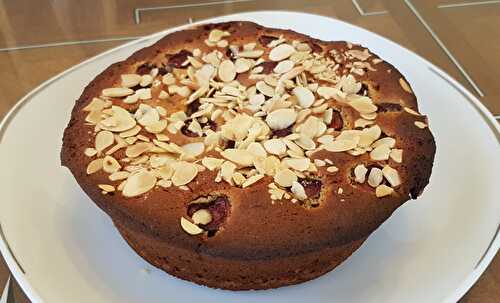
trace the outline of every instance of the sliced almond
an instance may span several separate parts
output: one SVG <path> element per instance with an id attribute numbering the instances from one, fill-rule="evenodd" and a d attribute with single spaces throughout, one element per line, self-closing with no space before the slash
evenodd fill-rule
<path id="1" fill-rule="evenodd" d="M 366 174 L 368 171 L 368 169 L 362 164 L 358 164 L 354 169 L 354 171 L 355 181 L 359 183 L 364 183 L 366 179 Z"/>
<path id="2" fill-rule="evenodd" d="M 418 116 L 422 116 L 419 113 L 412 109 L 408 107 L 406 107 L 402 108 L 407 112 L 413 115 Z"/>
<path id="3" fill-rule="evenodd" d="M 395 169 L 387 165 L 383 167 L 382 171 L 383 175 L 388 182 L 389 182 L 392 187 L 396 187 L 400 185 L 402 183 L 401 182 L 398 171 Z"/>
<path id="4" fill-rule="evenodd" d="M 294 66 L 294 62 L 290 60 L 285 60 L 280 62 L 273 68 L 274 73 L 281 74 L 283 74 L 289 72 Z"/>
<path id="5" fill-rule="evenodd" d="M 208 40 L 213 43 L 215 43 L 219 41 L 224 37 L 229 36 L 229 33 L 227 32 L 222 31 L 218 29 L 213 29 L 209 34 Z"/>
<path id="6" fill-rule="evenodd" d="M 283 187 L 291 187 L 293 183 L 297 181 L 297 175 L 294 174 L 290 169 L 286 168 L 287 169 L 281 169 L 277 171 L 274 177 L 274 182 Z"/>
<path id="7" fill-rule="evenodd" d="M 147 142 L 142 142 L 132 145 L 128 146 L 125 152 L 126 156 L 130 158 L 134 158 L 139 156 L 145 152 L 149 151 L 152 147 L 152 144 Z"/>
<path id="8" fill-rule="evenodd" d="M 297 171 L 307 171 L 311 163 L 310 159 L 306 158 L 295 159 L 289 158 L 287 158 L 282 161 L 287 165 L 287 166 Z"/>
<path id="9" fill-rule="evenodd" d="M 141 76 L 140 85 L 140 86 L 145 87 L 151 85 L 151 84 L 153 81 L 153 77 L 151 75 L 147 74 Z"/>
<path id="10" fill-rule="evenodd" d="M 115 191 L 115 187 L 111 185 L 105 184 L 100 184 L 97 186 L 105 192 L 103 193 L 113 192 Z"/>
<path id="11" fill-rule="evenodd" d="M 205 157 L 202 159 L 202 163 L 208 170 L 213 171 L 221 166 L 224 161 L 225 160 L 217 158 L 209 157 Z"/>
<path id="12" fill-rule="evenodd" d="M 101 157 L 90 162 L 87 167 L 86 172 L 89 175 L 94 173 L 102 169 L 103 165 L 103 160 Z"/>
<path id="13" fill-rule="evenodd" d="M 200 209 L 193 213 L 192 218 L 193 222 L 196 224 L 200 224 L 205 225 L 211 222 L 212 220 L 212 216 L 210 212 L 206 209 Z"/>
<path id="14" fill-rule="evenodd" d="M 122 138 L 126 138 L 131 137 L 136 135 L 140 132 L 141 128 L 139 125 L 137 125 L 132 128 L 126 131 L 120 133 L 119 136 Z"/>
<path id="15" fill-rule="evenodd" d="M 297 114 L 294 109 L 288 108 L 282 108 L 284 109 L 279 109 L 272 112 L 268 114 L 266 118 L 266 122 L 271 129 L 276 130 L 284 129 L 288 127 L 294 123 L 297 117 Z"/>
<path id="16" fill-rule="evenodd" d="M 149 172 L 145 170 L 143 170 L 129 176 L 123 188 L 122 192 L 125 197 L 134 197 L 142 194 L 150 190 L 155 186 L 156 182 L 156 178 L 153 173 Z"/>
<path id="17" fill-rule="evenodd" d="M 300 106 L 303 108 L 308 108 L 314 103 L 315 99 L 313 94 L 309 89 L 304 87 L 298 86 L 293 89 L 293 93 L 296 97 Z"/>
<path id="18" fill-rule="evenodd" d="M 333 152 L 342 152 L 350 150 L 355 148 L 357 145 L 356 141 L 352 140 L 348 140 L 342 139 L 340 140 L 336 140 L 330 143 L 325 145 L 325 149 L 328 151 Z"/>
<path id="19" fill-rule="evenodd" d="M 256 142 L 251 142 L 246 149 L 248 151 L 254 155 L 254 157 L 264 157 L 264 159 L 267 155 L 267 153 L 266 151 L 260 143 Z"/>
<path id="20" fill-rule="evenodd" d="M 368 184 L 374 188 L 380 185 L 383 179 L 383 174 L 381 169 L 375 167 L 371 169 L 369 174 L 368 177 Z"/>
<path id="21" fill-rule="evenodd" d="M 264 51 L 265 50 L 252 50 L 250 51 L 242 51 L 237 53 L 237 56 L 240 58 L 258 58 L 263 55 Z"/>
<path id="22" fill-rule="evenodd" d="M 238 172 L 234 172 L 236 173 L 233 173 L 232 178 L 233 181 L 236 186 L 241 186 L 246 180 L 245 176 L 242 174 Z"/>
<path id="23" fill-rule="evenodd" d="M 111 111 L 113 114 L 112 116 L 103 120 L 99 124 L 100 128 L 114 132 L 122 132 L 128 130 L 132 128 L 136 125 L 136 122 L 129 112 L 122 108 L 118 106 L 112 106 Z"/>
<path id="24" fill-rule="evenodd" d="M 303 200 L 307 199 L 307 196 L 304 188 L 299 182 L 295 181 L 293 182 L 292 183 L 291 190 L 294 195 L 294 197 L 298 199 L 299 200 Z"/>
<path id="25" fill-rule="evenodd" d="M 187 154 L 193 157 L 196 157 L 202 154 L 204 151 L 205 146 L 204 145 L 202 142 L 192 142 L 194 143 L 189 143 L 182 146 L 182 148 L 186 154 Z"/>
<path id="26" fill-rule="evenodd" d="M 391 159 L 398 163 L 402 163 L 402 156 L 403 150 L 401 149 L 392 149 L 389 156 L 390 156 Z"/>
<path id="27" fill-rule="evenodd" d="M 350 101 L 349 102 L 348 104 L 352 107 L 359 112 L 363 114 L 367 114 L 371 113 L 376 112 L 377 108 L 377 106 L 373 104 L 373 103 L 369 97 L 361 96 L 358 97 Z"/>
<path id="28" fill-rule="evenodd" d="M 428 125 L 420 121 L 415 121 L 414 123 L 417 127 L 421 129 L 425 129 L 427 126 Z"/>
<path id="29" fill-rule="evenodd" d="M 145 126 L 145 129 L 149 132 L 154 134 L 158 134 L 162 132 L 167 128 L 167 124 L 168 124 L 166 120 L 160 120 L 149 124 Z"/>
<path id="30" fill-rule="evenodd" d="M 407 92 L 411 94 L 413 94 L 413 93 L 408 83 L 402 78 L 400 78 L 399 81 L 400 86 Z"/>
<path id="31" fill-rule="evenodd" d="M 183 217 L 181 217 L 180 224 L 183 230 L 190 235 L 198 235 L 204 232 L 203 229 L 192 223 L 188 220 Z"/>
<path id="32" fill-rule="evenodd" d="M 375 190 L 376 196 L 377 197 L 379 198 L 390 195 L 395 191 L 392 188 L 385 185 L 380 185 L 376 187 L 376 192 Z"/>
<path id="33" fill-rule="evenodd" d="M 130 172 L 124 171 L 116 171 L 108 176 L 108 178 L 112 181 L 125 180 L 130 174 Z"/>
<path id="34" fill-rule="evenodd" d="M 335 166 L 330 166 L 326 168 L 327 172 L 331 173 L 335 173 L 338 172 L 339 169 Z"/>
<path id="35" fill-rule="evenodd" d="M 103 160 L 103 170 L 108 173 L 111 174 L 120 170 L 121 166 L 116 159 L 109 155 L 106 155 Z"/>
<path id="36" fill-rule="evenodd" d="M 314 150 L 316 147 L 316 145 L 314 141 L 310 138 L 306 136 L 302 136 L 294 142 L 296 143 L 296 144 L 305 150 L 310 151 Z M 307 152 L 306 153 L 307 155 Z"/>
<path id="37" fill-rule="evenodd" d="M 276 139 L 271 139 L 264 142 L 263 144 L 266 151 L 271 154 L 276 155 L 284 155 L 286 152 L 286 145 L 282 140 L 278 139 L 274 138 Z"/>
<path id="38" fill-rule="evenodd" d="M 248 177 L 244 183 L 243 181 L 242 188 L 250 187 L 248 186 L 250 186 L 257 182 L 265 176 L 262 174 L 258 174 Z"/>
<path id="39" fill-rule="evenodd" d="M 265 95 L 265 96 L 272 97 L 274 96 L 274 88 L 270 86 L 263 81 L 260 81 L 256 83 L 256 87 L 258 91 Z"/>
<path id="40" fill-rule="evenodd" d="M 292 55 L 296 51 L 294 47 L 288 44 L 281 44 L 271 50 L 269 54 L 269 59 L 273 61 L 280 61 L 286 59 Z"/>
<path id="41" fill-rule="evenodd" d="M 339 89 L 331 87 L 323 86 L 322 86 L 317 89 L 318 96 L 319 95 L 328 100 L 334 98 L 334 99 L 338 99 L 339 97 L 345 95 Z"/>
<path id="42" fill-rule="evenodd" d="M 235 164 L 230 161 L 225 161 L 221 166 L 220 170 L 220 174 L 223 179 L 230 184 L 232 184 L 232 176 L 234 173 L 237 167 Z"/>
<path id="43" fill-rule="evenodd" d="M 141 76 L 137 74 L 122 74 L 121 77 L 121 86 L 123 87 L 130 88 L 136 86 L 140 83 L 141 79 Z"/>
<path id="44" fill-rule="evenodd" d="M 385 145 L 380 145 L 374 149 L 370 152 L 370 157 L 372 160 L 379 161 L 388 160 L 389 158 L 390 151 L 391 151 L 389 147 Z"/>
<path id="45" fill-rule="evenodd" d="M 84 150 L 84 154 L 88 157 L 91 157 L 97 154 L 97 150 L 93 148 L 87 148 Z"/>
<path id="46" fill-rule="evenodd" d="M 237 58 L 235 62 L 235 71 L 238 73 L 243 73 L 247 71 L 251 68 L 253 64 L 251 60 L 243 58 Z"/>
<path id="47" fill-rule="evenodd" d="M 230 60 L 225 60 L 220 63 L 220 65 L 218 69 L 218 73 L 219 79 L 220 79 L 224 82 L 229 82 L 233 81 L 236 75 L 236 69 L 234 63 Z"/>
<path id="48" fill-rule="evenodd" d="M 134 92 L 134 90 L 127 88 L 115 87 L 113 88 L 107 88 L 102 90 L 102 95 L 106 97 L 126 97 L 124 96 L 132 95 Z"/>
<path id="49" fill-rule="evenodd" d="M 193 180 L 197 175 L 198 171 L 197 167 L 193 164 L 188 162 L 178 162 L 175 166 L 175 171 L 172 177 L 172 181 L 175 186 L 181 186 L 187 184 Z"/>
<path id="50" fill-rule="evenodd" d="M 96 111 L 101 111 L 107 107 L 107 102 L 101 99 L 97 98 L 93 98 L 91 102 L 81 110 L 89 112 Z"/>
<path id="51" fill-rule="evenodd" d="M 243 167 L 252 166 L 253 164 L 254 155 L 250 152 L 246 150 L 232 149 L 227 149 L 223 151 L 222 150 L 221 154 L 223 157 Z"/>
<path id="52" fill-rule="evenodd" d="M 389 137 L 385 137 L 376 141 L 371 145 L 373 149 L 381 145 L 385 145 L 390 148 L 392 148 L 395 146 L 396 140 L 393 138 Z"/>

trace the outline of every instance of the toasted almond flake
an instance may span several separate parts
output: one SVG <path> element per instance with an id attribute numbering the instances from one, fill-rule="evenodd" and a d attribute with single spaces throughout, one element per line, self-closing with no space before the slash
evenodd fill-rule
<path id="1" fill-rule="evenodd" d="M 233 81 L 236 75 L 236 69 L 234 63 L 230 60 L 225 60 L 223 61 L 222 61 L 218 69 L 218 73 L 219 79 L 220 79 L 224 82 L 229 82 Z"/>
<path id="2" fill-rule="evenodd" d="M 325 161 L 324 161 L 320 159 L 314 159 L 314 162 L 315 166 L 320 167 L 322 167 L 326 165 Z"/>
<path id="3" fill-rule="evenodd" d="M 141 142 L 133 145 L 131 145 L 127 147 L 125 152 L 126 156 L 130 158 L 134 158 L 140 156 L 141 154 L 150 150 L 152 146 L 152 144 L 147 142 Z"/>
<path id="4" fill-rule="evenodd" d="M 264 142 L 263 145 L 266 151 L 274 155 L 284 155 L 286 152 L 286 145 L 282 140 L 278 139 L 274 138 L 276 139 L 271 139 Z"/>
<path id="5" fill-rule="evenodd" d="M 262 174 L 257 174 L 252 176 L 251 176 L 242 184 L 242 188 L 245 188 L 250 186 L 257 182 L 265 176 Z"/>
<path id="6" fill-rule="evenodd" d="M 232 149 L 227 149 L 220 153 L 224 158 L 233 162 L 243 167 L 252 166 L 254 157 L 252 153 L 246 150 Z"/>
<path id="7" fill-rule="evenodd" d="M 241 186 L 246 180 L 247 179 L 243 176 L 244 175 L 238 172 L 234 172 L 236 173 L 233 173 L 232 178 L 233 181 L 236 186 Z"/>
<path id="8" fill-rule="evenodd" d="M 172 177 L 172 181 L 175 186 L 181 186 L 189 183 L 190 182 L 197 176 L 198 172 L 197 168 L 194 164 L 187 162 L 182 161 L 176 163 L 175 168 L 174 166 L 175 171 Z"/>
<path id="9" fill-rule="evenodd" d="M 133 94 L 134 92 L 133 90 L 128 88 L 115 87 L 113 88 L 107 88 L 102 90 L 102 95 L 106 97 L 124 97 Z"/>
<path id="10" fill-rule="evenodd" d="M 185 185 L 182 185 L 178 187 L 180 189 L 185 191 L 189 191 L 191 189 L 189 187 Z"/>
<path id="11" fill-rule="evenodd" d="M 342 195 L 344 191 L 343 188 L 339 187 L 337 191 L 337 192 L 340 196 L 341 193 Z"/>
<path id="12" fill-rule="evenodd" d="M 265 96 L 272 97 L 274 96 L 274 89 L 263 81 L 260 81 L 256 83 L 256 87 L 258 91 L 265 95 Z"/>
<path id="13" fill-rule="evenodd" d="M 125 138 L 125 142 L 130 145 L 134 144 L 138 139 L 136 138 L 138 137 L 127 137 L 129 138 Z"/>
<path id="14" fill-rule="evenodd" d="M 237 58 L 235 62 L 235 71 L 238 73 L 243 73 L 251 69 L 253 63 L 252 62 L 251 60 L 243 58 Z"/>
<path id="15" fill-rule="evenodd" d="M 99 184 L 98 187 L 105 192 L 113 192 L 115 191 L 115 187 L 111 185 L 105 184 Z"/>
<path id="16" fill-rule="evenodd" d="M 357 145 L 356 141 L 352 140 L 342 139 L 338 140 L 336 140 L 328 144 L 325 144 L 325 148 L 327 151 L 334 152 L 341 152 L 350 150 L 355 148 Z"/>
<path id="17" fill-rule="evenodd" d="M 168 74 L 163 75 L 162 79 L 162 83 L 169 86 L 175 84 L 177 80 L 176 80 L 175 76 L 171 73 L 166 73 Z"/>
<path id="18" fill-rule="evenodd" d="M 272 176 L 276 173 L 276 169 L 280 166 L 280 160 L 275 156 L 270 155 L 261 163 L 262 173 L 263 173 L 267 175 Z M 254 160 L 254 164 L 256 168 L 260 171 L 259 168 L 260 163 Z"/>
<path id="19" fill-rule="evenodd" d="M 364 148 L 368 148 L 373 142 L 379 138 L 381 134 L 381 130 L 379 126 L 375 125 L 369 128 L 366 128 L 362 130 L 360 135 L 360 139 L 358 143 L 358 146 Z"/>
<path id="20" fill-rule="evenodd" d="M 354 169 L 355 181 L 359 183 L 364 183 L 366 179 L 366 174 L 368 171 L 364 164 L 358 164 Z"/>
<path id="21" fill-rule="evenodd" d="M 294 62 L 290 60 L 285 60 L 278 63 L 273 70 L 275 72 L 273 73 L 281 74 L 289 72 L 294 66 Z"/>
<path id="22" fill-rule="evenodd" d="M 154 134 L 158 134 L 162 132 L 166 129 L 167 125 L 167 121 L 165 120 L 160 120 L 149 124 L 145 126 L 146 131 L 147 131 Z"/>
<path id="23" fill-rule="evenodd" d="M 94 173 L 102 169 L 103 167 L 103 160 L 101 157 L 90 162 L 87 167 L 86 172 L 89 175 Z"/>
<path id="24" fill-rule="evenodd" d="M 202 164 L 208 169 L 211 171 L 213 171 L 221 166 L 224 161 L 225 160 L 217 158 L 209 157 L 204 157 L 202 160 Z"/>
<path id="25" fill-rule="evenodd" d="M 307 199 L 307 196 L 304 188 L 299 182 L 295 181 L 293 181 L 291 186 L 291 190 L 294 195 L 294 197 L 301 201 Z"/>
<path id="26" fill-rule="evenodd" d="M 218 41 L 216 45 L 217 45 L 217 47 L 223 48 L 227 47 L 229 43 L 228 42 L 227 40 L 222 40 Z"/>
<path id="27" fill-rule="evenodd" d="M 414 123 L 417 127 L 421 129 L 425 129 L 427 126 L 428 125 L 420 121 L 415 121 Z"/>
<path id="28" fill-rule="evenodd" d="M 316 147 L 316 145 L 314 141 L 310 138 L 302 135 L 300 138 L 295 141 L 295 143 L 303 149 L 309 151 L 311 151 L 315 149 Z"/>
<path id="29" fill-rule="evenodd" d="M 163 179 L 159 180 L 158 180 L 156 184 L 159 186 L 161 186 L 163 188 L 168 188 L 172 186 L 172 181 L 167 180 Z"/>
<path id="30" fill-rule="evenodd" d="M 413 94 L 413 93 L 408 83 L 402 78 L 400 78 L 399 81 L 400 86 L 407 92 L 411 94 Z"/>
<path id="31" fill-rule="evenodd" d="M 127 180 L 123 188 L 122 192 L 125 197 L 134 197 L 142 194 L 150 190 L 154 187 L 156 182 L 156 178 L 153 173 L 149 172 L 145 170 L 143 170 L 130 175 Z"/>
<path id="32" fill-rule="evenodd" d="M 122 132 L 128 130 L 132 128 L 136 125 L 136 122 L 129 112 L 122 108 L 118 106 L 112 106 L 111 111 L 113 114 L 112 116 L 103 120 L 99 124 L 100 128 L 114 132 Z"/>
<path id="33" fill-rule="evenodd" d="M 336 88 L 324 86 L 322 86 L 317 89 L 318 96 L 319 95 L 327 100 L 329 99 L 333 99 L 331 98 L 338 99 L 340 95 L 340 97 L 343 97 L 344 94 L 338 89 Z"/>
<path id="34" fill-rule="evenodd" d="M 416 116 L 422 116 L 419 113 L 412 109 L 408 107 L 403 107 L 404 110 L 409 113 Z"/>
<path id="35" fill-rule="evenodd" d="M 285 158 L 283 161 L 284 164 L 293 169 L 297 171 L 304 171 L 308 170 L 309 167 L 311 162 L 310 163 L 310 159 L 306 158 L 295 159 L 289 158 Z"/>
<path id="36" fill-rule="evenodd" d="M 140 85 L 140 86 L 145 87 L 151 85 L 152 81 L 153 81 L 153 77 L 151 75 L 147 74 L 141 76 Z"/>
<path id="37" fill-rule="evenodd" d="M 368 120 L 361 118 L 360 118 L 356 120 L 355 123 L 354 127 L 357 128 L 363 128 L 369 125 L 371 125 L 375 123 L 376 122 Z"/>
<path id="38" fill-rule="evenodd" d="M 377 108 L 377 106 L 373 104 L 373 103 L 369 97 L 361 96 L 360 96 L 351 100 L 348 104 L 360 113 L 364 114 L 368 114 L 376 112 Z"/>
<path id="39" fill-rule="evenodd" d="M 298 86 L 293 89 L 293 93 L 296 98 L 297 98 L 299 105 L 303 108 L 308 108 L 314 103 L 315 99 L 313 94 L 309 89 L 304 87 Z"/>
<path id="40" fill-rule="evenodd" d="M 205 225 L 211 222 L 212 220 L 212 216 L 210 212 L 206 209 L 199 209 L 192 215 L 192 219 L 195 224 L 200 224 Z"/>
<path id="41" fill-rule="evenodd" d="M 120 170 L 121 166 L 116 159 L 109 155 L 106 155 L 103 159 L 103 170 L 108 173 L 111 174 Z"/>
<path id="42" fill-rule="evenodd" d="M 126 88 L 130 88 L 135 86 L 139 84 L 141 80 L 141 76 L 136 74 L 122 74 L 121 77 L 121 86 Z"/>
<path id="43" fill-rule="evenodd" d="M 258 58 L 263 55 L 264 51 L 265 50 L 252 50 L 250 51 L 242 51 L 237 53 L 237 56 L 240 58 Z"/>
<path id="44" fill-rule="evenodd" d="M 376 195 L 376 197 L 380 198 L 386 196 L 391 195 L 394 191 L 392 188 L 382 184 L 382 185 L 377 186 L 375 191 Z"/>
<path id="45" fill-rule="evenodd" d="M 204 145 L 202 142 L 192 142 L 194 143 L 189 143 L 182 146 L 183 151 L 187 154 L 191 155 L 192 157 L 196 157 L 202 154 L 204 151 L 205 146 Z"/>
<path id="46" fill-rule="evenodd" d="M 390 148 L 394 148 L 396 141 L 394 138 L 389 137 L 385 137 L 376 141 L 371 145 L 373 149 L 381 145 L 385 145 Z"/>
<path id="47" fill-rule="evenodd" d="M 330 166 L 326 168 L 327 172 L 334 173 L 338 172 L 339 169 L 335 166 Z"/>
<path id="48" fill-rule="evenodd" d="M 271 129 L 276 130 L 284 129 L 288 127 L 294 123 L 297 117 L 297 114 L 294 109 L 288 108 L 284 108 L 282 109 L 278 109 L 268 114 L 266 118 L 266 122 Z"/>
<path id="49" fill-rule="evenodd" d="M 383 175 L 388 182 L 389 182 L 392 187 L 396 187 L 400 185 L 402 183 L 401 182 L 398 171 L 388 165 L 385 165 L 382 170 Z"/>
<path id="50" fill-rule="evenodd" d="M 84 154 L 88 157 L 91 157 L 97 154 L 97 150 L 93 148 L 87 148 L 84 150 Z"/>
<path id="51" fill-rule="evenodd" d="M 232 184 L 232 176 L 235 171 L 237 167 L 235 164 L 230 161 L 225 161 L 221 166 L 220 170 L 220 174 L 222 178 L 223 179 L 230 184 Z"/>
<path id="52" fill-rule="evenodd" d="M 385 145 L 380 145 L 374 149 L 370 152 L 370 158 L 373 160 L 377 161 L 388 160 L 389 158 L 390 151 L 391 151 L 389 147 Z"/>
<path id="53" fill-rule="evenodd" d="M 271 50 L 269 54 L 269 59 L 273 61 L 280 61 L 286 59 L 292 55 L 296 51 L 294 47 L 288 44 L 280 44 Z"/>
<path id="54" fill-rule="evenodd" d="M 183 230 L 190 235 L 198 235 L 204 232 L 203 229 L 202 229 L 188 220 L 183 217 L 181 217 L 180 224 Z"/>
<path id="55" fill-rule="evenodd" d="M 219 41 L 224 37 L 229 36 L 229 33 L 227 32 L 222 31 L 218 29 L 213 29 L 209 34 L 208 40 L 211 42 L 215 43 Z"/>
<path id="56" fill-rule="evenodd" d="M 284 169 L 279 169 L 276 173 L 274 177 L 274 182 L 283 187 L 291 187 L 293 183 L 293 182 L 297 181 L 297 175 L 294 174 L 290 169 L 286 168 Z"/>
<path id="57" fill-rule="evenodd" d="M 264 157 L 264 159 L 267 155 L 267 153 L 265 149 L 263 148 L 261 143 L 256 142 L 252 142 L 247 146 L 246 150 L 254 155 L 254 157 Z"/>
<path id="58" fill-rule="evenodd" d="M 401 163 L 402 161 L 402 156 L 403 150 L 401 149 L 392 149 L 389 156 L 390 156 L 391 159 L 398 163 Z"/>
<path id="59" fill-rule="evenodd" d="M 374 188 L 381 184 L 381 183 L 383 179 L 383 174 L 381 169 L 374 167 L 373 169 L 372 167 L 368 176 L 368 184 Z"/>
<path id="60" fill-rule="evenodd" d="M 158 176 L 159 177 L 164 180 L 170 180 L 172 177 L 174 173 L 174 170 L 171 165 L 166 165 L 157 169 L 156 172 Z"/>
<path id="61" fill-rule="evenodd" d="M 107 102 L 101 99 L 97 98 L 93 98 L 91 102 L 81 110 L 89 112 L 96 111 L 101 111 L 107 107 Z"/>
<path id="62" fill-rule="evenodd" d="M 136 135 L 140 132 L 141 128 L 139 125 L 135 125 L 134 127 L 126 131 L 120 133 L 119 136 L 122 138 L 126 138 L 131 137 Z"/>
<path id="63" fill-rule="evenodd" d="M 377 118 L 377 113 L 375 112 L 371 113 L 360 113 L 360 115 L 363 119 L 370 120 L 375 120 L 376 116 Z"/>
<path id="64" fill-rule="evenodd" d="M 137 138 L 142 141 L 146 142 L 150 142 L 150 138 L 141 134 L 137 135 Z"/>
<path id="65" fill-rule="evenodd" d="M 122 180 L 127 179 L 127 178 L 130 174 L 130 172 L 124 171 L 116 171 L 108 176 L 109 180 L 114 181 Z"/>

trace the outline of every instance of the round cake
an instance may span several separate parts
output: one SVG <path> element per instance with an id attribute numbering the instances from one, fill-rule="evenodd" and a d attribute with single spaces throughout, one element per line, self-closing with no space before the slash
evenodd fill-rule
<path id="1" fill-rule="evenodd" d="M 85 192 L 112 220 L 123 237 L 138 254 L 155 266 L 177 277 L 210 287 L 237 290 L 274 288 L 310 280 L 332 270 L 347 258 L 403 203 L 420 195 L 429 181 L 435 153 L 435 143 L 426 117 L 419 112 L 415 95 L 407 82 L 397 69 L 362 46 L 342 41 L 322 41 L 288 30 L 267 28 L 250 22 L 228 22 L 199 26 L 169 34 L 153 45 L 137 52 L 124 61 L 111 65 L 87 86 L 73 108 L 71 119 L 64 133 L 61 160 Z"/>

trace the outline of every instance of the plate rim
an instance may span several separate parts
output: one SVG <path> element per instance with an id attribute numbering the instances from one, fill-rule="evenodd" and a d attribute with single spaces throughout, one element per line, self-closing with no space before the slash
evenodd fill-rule
<path id="1" fill-rule="evenodd" d="M 24 105 L 28 104 L 33 97 L 52 83 L 69 74 L 79 68 L 109 54 L 135 44 L 147 41 L 172 32 L 188 28 L 209 22 L 220 22 L 222 18 L 233 18 L 252 17 L 257 14 L 274 14 L 295 15 L 312 17 L 317 16 L 334 20 L 348 26 L 363 30 L 372 34 L 393 46 L 397 46 L 414 55 L 424 62 L 430 70 L 447 82 L 465 98 L 480 115 L 500 144 L 500 126 L 493 115 L 479 99 L 456 80 L 443 70 L 418 54 L 399 44 L 387 38 L 369 30 L 334 17 L 297 11 L 283 10 L 255 10 L 245 12 L 212 17 L 195 22 L 172 27 L 145 36 L 131 41 L 105 51 L 83 61 L 67 69 L 43 82 L 20 99 L 15 104 L 0 121 L 0 143 L 9 125 Z M 500 222 L 493 237 L 480 260 L 475 267 L 457 287 L 454 292 L 445 297 L 444 302 L 456 302 L 473 286 L 491 262 L 500 248 Z M 21 266 L 13 254 L 6 238 L 0 222 L 0 251 L 11 273 L 28 298 L 34 303 L 45 303 L 38 293 L 30 284 Z"/>

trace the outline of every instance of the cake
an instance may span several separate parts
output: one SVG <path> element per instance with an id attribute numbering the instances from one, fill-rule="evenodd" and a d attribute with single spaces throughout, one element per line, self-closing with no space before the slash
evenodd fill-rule
<path id="1" fill-rule="evenodd" d="M 148 262 L 174 276 L 206 286 L 232 290 L 265 289 L 301 283 L 329 272 L 351 255 L 403 203 L 420 195 L 429 181 L 435 153 L 435 142 L 429 129 L 427 117 L 419 112 L 416 97 L 404 76 L 393 66 L 362 46 L 342 41 L 325 42 L 290 30 L 267 28 L 251 22 L 229 22 L 203 25 L 171 33 L 152 45 L 136 52 L 127 59 L 109 66 L 86 87 L 74 106 L 69 123 L 64 133 L 61 160 L 87 195 L 109 216 L 122 236 L 135 251 Z"/>

